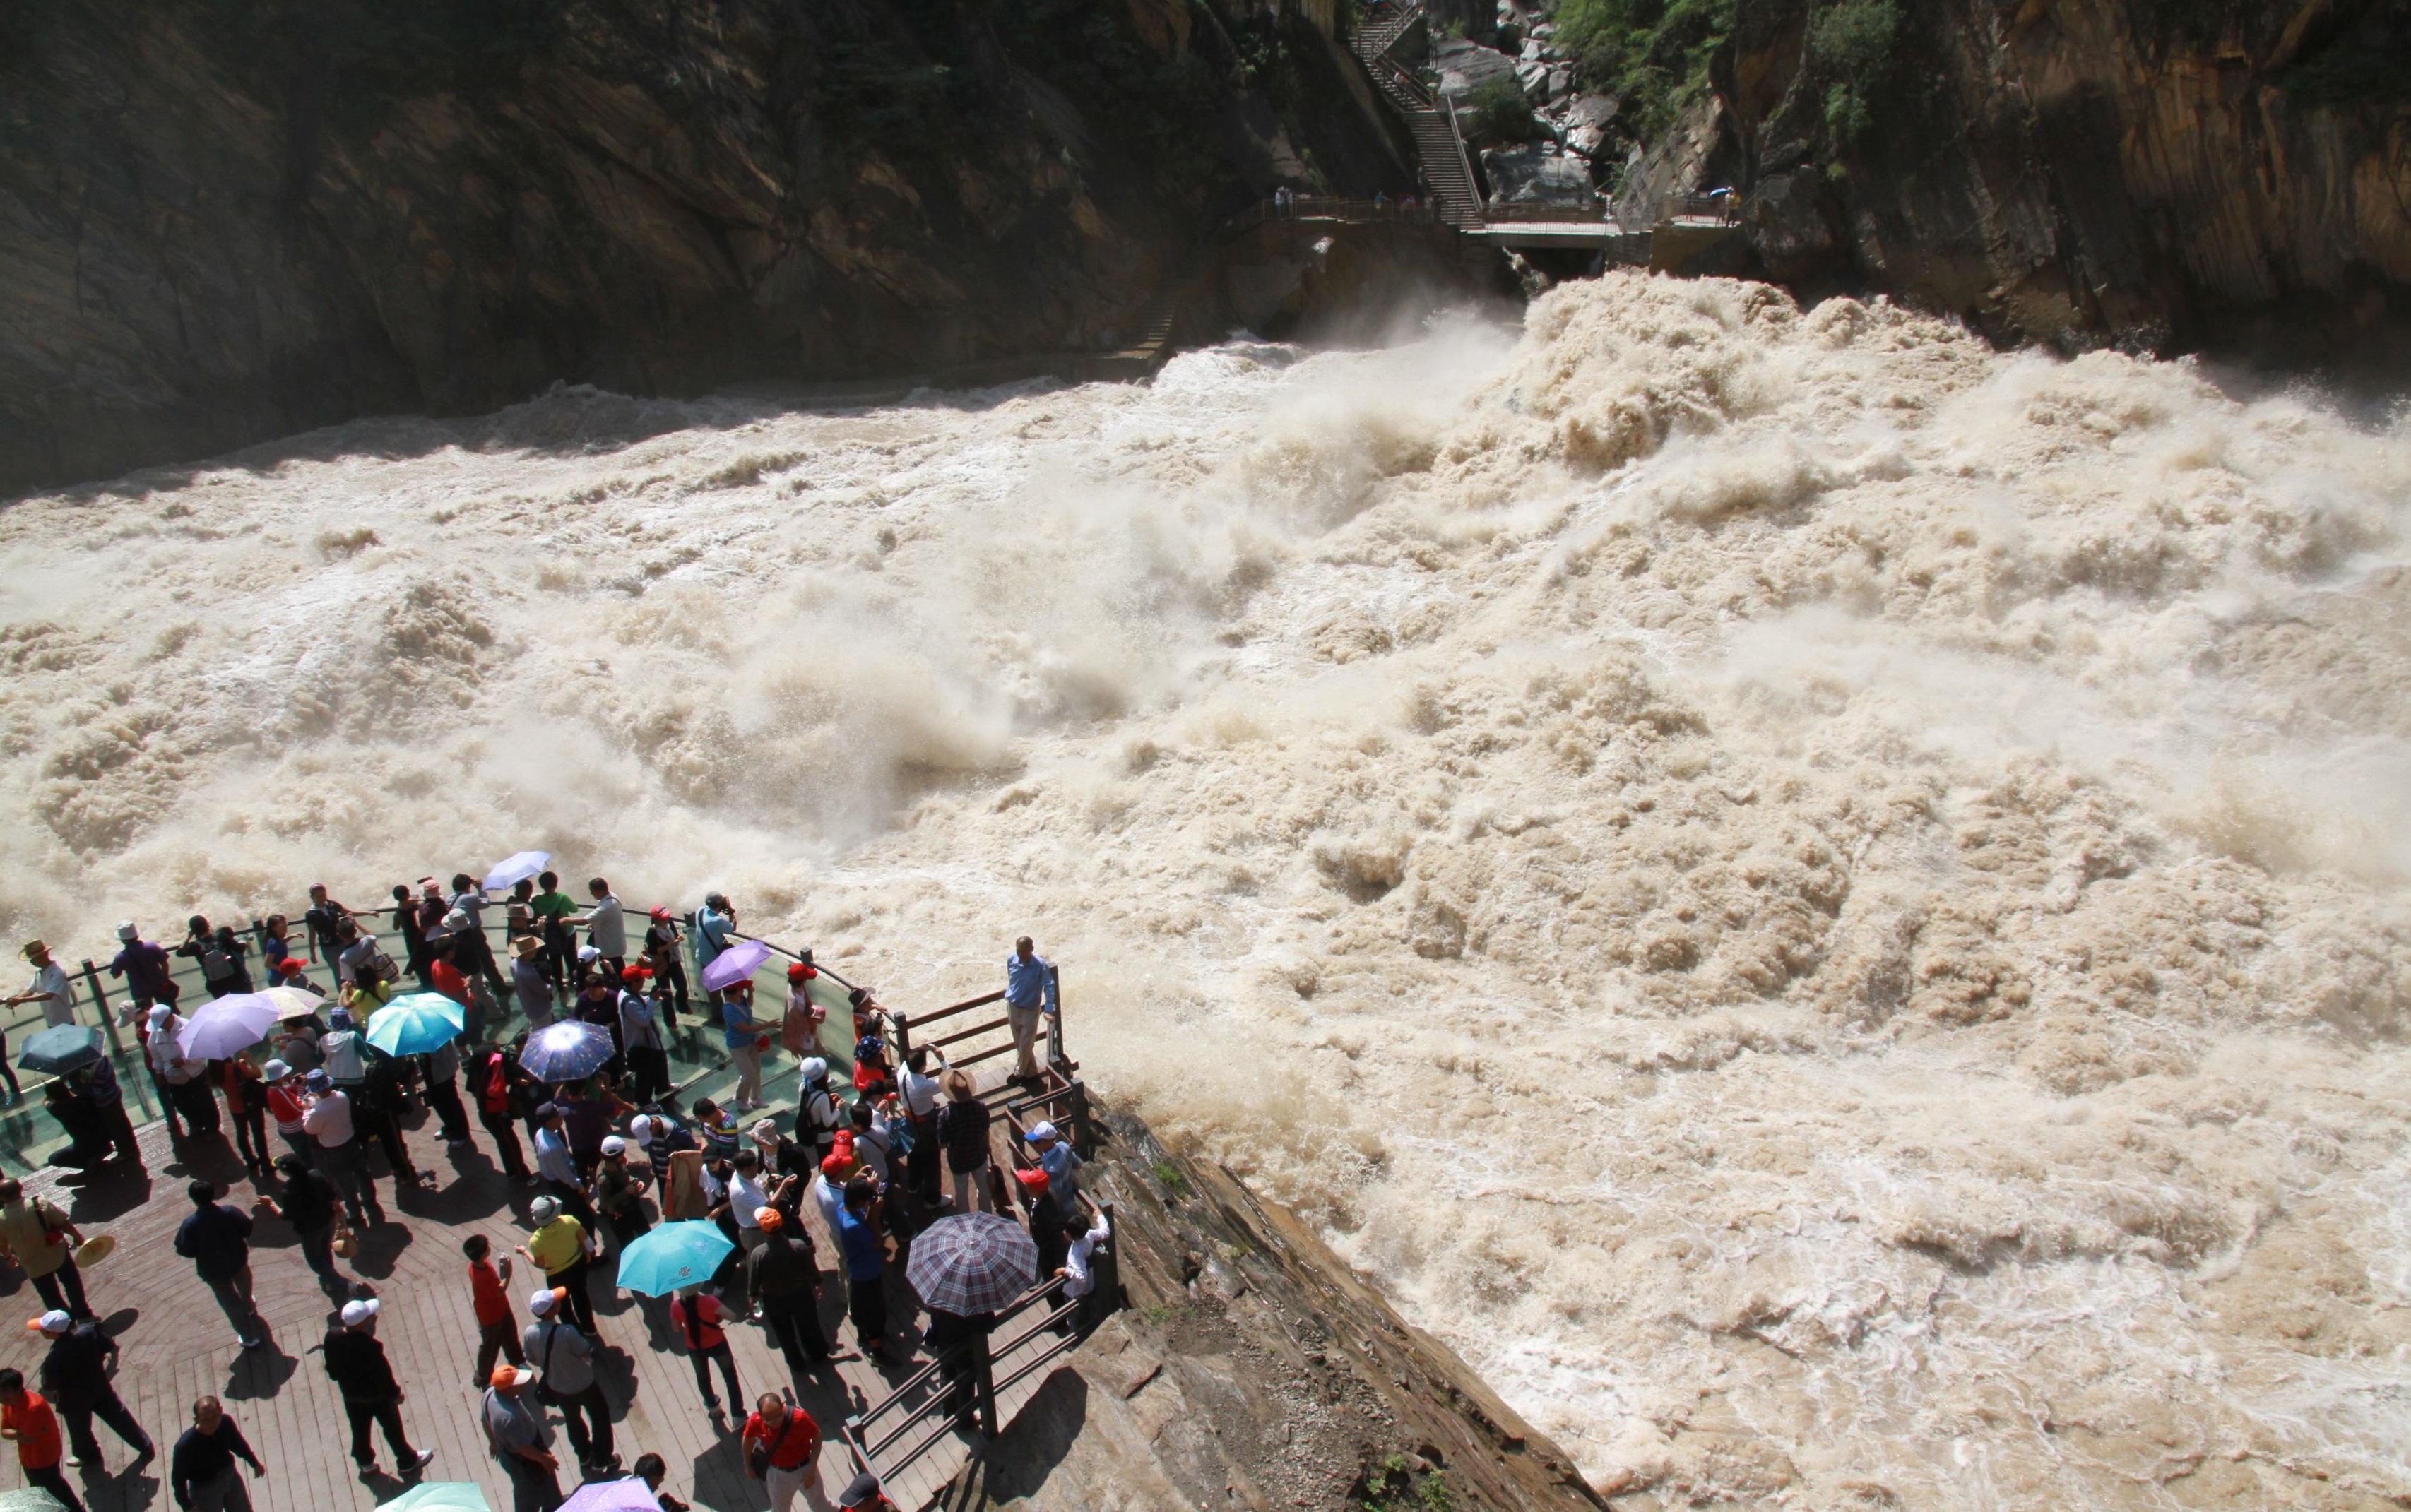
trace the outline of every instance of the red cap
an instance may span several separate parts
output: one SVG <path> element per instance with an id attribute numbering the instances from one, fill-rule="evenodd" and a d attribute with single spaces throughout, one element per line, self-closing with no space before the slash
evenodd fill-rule
<path id="1" fill-rule="evenodd" d="M 306 971 L 306 964 L 298 958 L 287 957 L 276 963 L 276 969 L 282 973 L 292 974 L 299 974 Z"/>
<path id="2" fill-rule="evenodd" d="M 826 1176 L 841 1176 L 853 1164 L 850 1155 L 834 1153 L 821 1161 L 820 1170 Z"/>
<path id="3" fill-rule="evenodd" d="M 1049 1187 L 1049 1177 L 1043 1169 L 1031 1168 L 1016 1170 L 1016 1175 L 1024 1187 L 1032 1195 L 1044 1195 Z"/>
<path id="4" fill-rule="evenodd" d="M 799 962 L 789 966 L 786 975 L 790 981 L 798 981 L 811 980 L 817 977 L 817 971 L 812 966 Z"/>
<path id="5" fill-rule="evenodd" d="M 654 922 L 663 923 L 668 922 L 671 916 L 669 910 L 665 907 L 655 907 L 650 911 L 650 917 Z"/>
<path id="6" fill-rule="evenodd" d="M 653 974 L 650 967 L 640 965 L 631 965 L 624 967 L 621 974 L 623 981 L 631 983 L 638 982 L 648 979 Z"/>

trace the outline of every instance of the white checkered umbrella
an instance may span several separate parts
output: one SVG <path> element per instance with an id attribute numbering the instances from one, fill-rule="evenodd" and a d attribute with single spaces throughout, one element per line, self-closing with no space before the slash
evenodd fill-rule
<path id="1" fill-rule="evenodd" d="M 926 1306 L 964 1316 L 998 1312 L 1019 1297 L 1034 1281 L 1038 1257 L 1035 1243 L 1017 1223 L 991 1214 L 965 1214 L 940 1219 L 913 1238 L 906 1275 Z"/>

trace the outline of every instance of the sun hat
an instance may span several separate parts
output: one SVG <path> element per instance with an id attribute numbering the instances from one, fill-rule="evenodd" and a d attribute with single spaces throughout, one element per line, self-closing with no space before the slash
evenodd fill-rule
<path id="1" fill-rule="evenodd" d="M 777 1125 L 774 1119 L 766 1117 L 757 1121 L 748 1131 L 752 1139 L 757 1143 L 775 1146 L 780 1138 Z"/>
<path id="2" fill-rule="evenodd" d="M 601 1142 L 600 1147 L 601 1154 L 607 1156 L 624 1154 L 627 1141 L 618 1135 L 606 1136 Z"/>
<path id="3" fill-rule="evenodd" d="M 48 947 L 43 940 L 37 938 L 25 943 L 21 952 L 28 960 L 37 954 L 47 951 Z"/>
<path id="4" fill-rule="evenodd" d="M 322 1069 L 313 1069 L 304 1077 L 305 1087 L 314 1092 L 322 1093 L 329 1091 L 333 1085 L 330 1076 Z"/>
<path id="5" fill-rule="evenodd" d="M 329 1010 L 329 1022 L 332 1029 L 342 1030 L 355 1028 L 356 1020 L 348 1010 L 341 1006 Z"/>
<path id="6" fill-rule="evenodd" d="M 1058 1138 L 1057 1131 L 1051 1122 L 1042 1120 L 1029 1128 L 1024 1137 L 1027 1141 L 1051 1141 Z"/>
<path id="7" fill-rule="evenodd" d="M 456 908 L 447 911 L 443 919 L 441 928 L 447 933 L 455 933 L 466 931 L 473 926 L 467 911 Z"/>
<path id="8" fill-rule="evenodd" d="M 267 1082 L 273 1083 L 286 1079 L 293 1074 L 291 1068 L 280 1059 L 270 1059 L 262 1067 L 262 1076 Z"/>
<path id="9" fill-rule="evenodd" d="M 53 1336 L 64 1333 L 72 1326 L 73 1318 L 66 1311 L 54 1309 L 28 1321 L 29 1330 Z"/>
<path id="10" fill-rule="evenodd" d="M 561 1203 L 554 1197 L 538 1197 L 530 1204 L 530 1217 L 539 1226 L 549 1223 L 560 1215 L 562 1209 Z"/>
<path id="11" fill-rule="evenodd" d="M 139 938 L 139 931 L 135 923 L 130 920 L 119 923 L 116 931 L 117 938 L 123 940 L 131 941 Z"/>
<path id="12" fill-rule="evenodd" d="M 807 1083 L 816 1081 L 827 1074 L 828 1067 L 825 1058 L 815 1056 L 804 1060 L 800 1067 L 801 1079 Z"/>
<path id="13" fill-rule="evenodd" d="M 541 953 L 545 948 L 538 937 L 531 936 L 519 936 L 511 943 L 511 950 L 516 958 L 526 959 Z"/>
<path id="14" fill-rule="evenodd" d="M 525 1386 L 535 1380 L 535 1372 L 500 1361 L 490 1374 L 490 1386 L 497 1389 L 517 1388 Z"/>
<path id="15" fill-rule="evenodd" d="M 356 1328 L 376 1316 L 380 1308 L 380 1303 L 375 1298 L 356 1300 L 346 1303 L 341 1311 L 342 1323 L 347 1328 Z"/>
<path id="16" fill-rule="evenodd" d="M 539 1317 L 548 1316 L 558 1303 L 566 1301 L 567 1287 L 542 1288 L 531 1294 L 528 1302 L 531 1313 Z"/>

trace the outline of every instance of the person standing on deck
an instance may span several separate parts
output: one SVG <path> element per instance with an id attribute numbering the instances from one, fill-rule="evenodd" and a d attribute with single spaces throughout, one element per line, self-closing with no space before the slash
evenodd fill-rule
<path id="1" fill-rule="evenodd" d="M 25 1199 L 21 1183 L 12 1178 L 0 1178 L 0 1254 L 21 1267 L 48 1308 L 66 1311 L 76 1322 L 94 1318 L 72 1251 L 84 1238 L 68 1214 L 47 1198 Z M 51 1240 L 53 1233 L 61 1237 L 58 1243 Z"/>
<path id="2" fill-rule="evenodd" d="M 530 901 L 538 923 L 545 952 L 544 963 L 549 982 L 564 999 L 571 994 L 575 981 L 576 945 L 567 922 L 577 912 L 574 901 L 559 889 L 557 873 L 546 870 L 538 880 L 542 890 Z"/>
<path id="3" fill-rule="evenodd" d="M 738 1079 L 731 1112 L 739 1114 L 766 1106 L 761 1095 L 761 1061 L 763 1028 L 752 1016 L 751 983 L 736 981 L 716 995 L 720 1002 L 726 1053 L 737 1070 Z"/>
<path id="4" fill-rule="evenodd" d="M 116 932 L 122 947 L 108 966 L 111 977 L 125 979 L 135 1007 L 144 1010 L 162 1002 L 173 1006 L 181 993 L 172 977 L 170 957 L 166 948 L 140 938 L 137 924 L 129 920 L 119 924 Z"/>
<path id="5" fill-rule="evenodd" d="M 773 1512 L 789 1512 L 799 1491 L 812 1512 L 832 1512 L 820 1480 L 821 1432 L 815 1420 L 801 1406 L 791 1406 L 776 1392 L 766 1392 L 759 1398 L 743 1429 L 740 1447 L 748 1476 L 763 1480 Z"/>
<path id="6" fill-rule="evenodd" d="M 295 1231 L 306 1262 L 317 1276 L 321 1289 L 333 1297 L 348 1296 L 351 1283 L 339 1272 L 332 1253 L 332 1232 L 342 1195 L 334 1183 L 304 1156 L 289 1154 L 278 1157 L 274 1167 L 284 1179 L 281 1199 L 263 1194 L 254 1200 L 257 1211 L 283 1218 Z"/>
<path id="7" fill-rule="evenodd" d="M 16 1443 L 22 1474 L 27 1486 L 49 1491 L 69 1512 L 85 1512 L 61 1470 L 63 1452 L 57 1414 L 41 1395 L 27 1389 L 22 1374 L 15 1369 L 0 1369 L 0 1437 Z"/>
<path id="8" fill-rule="evenodd" d="M 656 982 L 665 986 L 674 1002 L 675 1011 L 665 1016 L 665 1027 L 675 1027 L 675 1013 L 690 1011 L 690 994 L 679 946 L 683 938 L 679 925 L 666 908 L 657 907 L 650 911 L 649 925 L 643 941 L 646 962 L 652 967 Z"/>
<path id="9" fill-rule="evenodd" d="M 303 914 L 310 961 L 324 961 L 331 965 L 339 950 L 337 923 L 351 916 L 352 911 L 346 906 L 331 898 L 324 883 L 312 885 L 309 890 L 310 906 Z"/>
<path id="10" fill-rule="evenodd" d="M 952 1180 L 953 1207 L 957 1214 L 971 1213 L 975 1193 L 979 1212 L 995 1212 L 993 1192 L 987 1179 L 989 1109 L 978 1098 L 969 1075 L 959 1069 L 949 1069 L 942 1081 L 948 1099 L 938 1111 L 937 1135 L 945 1151 L 945 1164 Z"/>
<path id="11" fill-rule="evenodd" d="M 620 1036 L 626 1063 L 629 1098 L 641 1107 L 667 1092 L 671 1086 L 658 1006 L 643 990 L 650 969 L 641 964 L 623 967 L 618 1003 Z"/>
<path id="12" fill-rule="evenodd" d="M 569 1294 L 563 1287 L 536 1290 L 528 1301 L 534 1320 L 524 1332 L 521 1345 L 532 1366 L 537 1370 L 544 1398 L 559 1407 L 575 1453 L 588 1475 L 607 1472 L 617 1461 L 609 1408 L 594 1373 L 595 1341 L 567 1319 Z"/>
<path id="13" fill-rule="evenodd" d="M 55 1406 L 66 1429 L 71 1454 L 79 1467 L 101 1470 L 101 1452 L 91 1425 L 96 1417 L 135 1451 L 138 1461 L 155 1453 L 155 1446 L 119 1397 L 109 1373 L 118 1355 L 118 1345 L 93 1321 L 74 1322 L 65 1312 L 52 1310 L 32 1324 L 51 1342 L 38 1372 L 44 1394 Z"/>
<path id="14" fill-rule="evenodd" d="M 558 1481 L 558 1459 L 550 1451 L 553 1432 L 529 1388 L 536 1379 L 534 1372 L 507 1364 L 496 1365 L 481 1403 L 480 1420 L 490 1449 L 513 1484 L 514 1512 L 555 1512 L 563 1500 Z"/>
<path id="15" fill-rule="evenodd" d="M 699 976 L 728 947 L 736 921 L 736 910 L 723 893 L 711 892 L 707 894 L 705 904 L 694 916 L 694 932 L 691 942 Z M 708 991 L 706 999 L 716 1007 L 723 1001 L 719 991 Z"/>
<path id="16" fill-rule="evenodd" d="M 511 946 L 514 961 L 512 971 L 513 993 L 531 1029 L 544 1028 L 554 1022 L 557 1006 L 546 963 L 544 944 L 537 937 L 532 935 L 516 938 Z"/>
<path id="17" fill-rule="evenodd" d="M 431 951 L 420 917 L 419 906 L 407 884 L 397 884 L 390 893 L 395 904 L 391 921 L 405 948 L 405 966 L 423 990 L 433 990 L 431 970 Z M 339 984 L 349 985 L 352 973 L 341 967 L 342 956 L 339 950 L 336 958 L 339 964 Z M 350 950 L 352 942 L 343 940 L 343 928 L 350 921 L 337 921 L 337 937 L 343 950 Z"/>
<path id="18" fill-rule="evenodd" d="M 255 1476 L 264 1478 L 269 1473 L 237 1426 L 226 1415 L 218 1397 L 206 1395 L 196 1400 L 193 1406 L 194 1426 L 182 1433 L 171 1453 L 170 1483 L 178 1506 L 184 1512 L 252 1512 L 252 1503 L 237 1464 L 238 1460 L 249 1463 Z"/>
<path id="19" fill-rule="evenodd" d="M 35 974 L 27 991 L 6 999 L 0 1006 L 14 1008 L 38 1004 L 48 1027 L 73 1022 L 74 1015 L 68 980 L 65 971 L 52 957 L 45 941 L 37 938 L 27 943 L 22 951 L 25 958 L 34 967 Z"/>
<path id="20" fill-rule="evenodd" d="M 406 1436 L 399 1409 L 407 1397 L 395 1377 L 382 1345 L 374 1337 L 374 1321 L 381 1304 L 373 1298 L 348 1301 L 341 1311 L 339 1326 L 329 1330 L 322 1346 L 325 1371 L 339 1388 L 351 1428 L 352 1453 L 363 1480 L 378 1474 L 371 1431 L 381 1427 L 402 1475 L 413 1475 L 433 1460 L 434 1450 L 413 1450 Z"/>
<path id="21" fill-rule="evenodd" d="M 1005 997 L 1016 1056 L 1016 1079 L 1035 1080 L 1041 1072 L 1035 1058 L 1035 1045 L 1041 1015 L 1058 1011 L 1058 996 L 1052 965 L 1035 953 L 1031 937 L 1020 937 L 1006 963 Z"/>
<path id="22" fill-rule="evenodd" d="M 605 878 L 591 879 L 587 889 L 594 901 L 586 913 L 566 920 L 567 924 L 588 928 L 590 942 L 609 968 L 609 975 L 614 981 L 622 981 L 627 965 L 627 938 L 624 910 Z"/>
<path id="23" fill-rule="evenodd" d="M 466 974 L 473 972 L 482 976 L 498 996 L 506 986 L 482 926 L 482 909 L 489 901 L 482 888 L 467 874 L 458 874 L 452 879 L 453 894 L 448 900 L 447 915 L 456 912 L 464 915 L 467 926 L 464 938 L 456 945 L 455 964 Z"/>
<path id="24" fill-rule="evenodd" d="M 490 1381 L 498 1356 L 516 1365 L 524 1365 L 525 1357 L 506 1288 L 515 1265 L 507 1256 L 494 1262 L 490 1240 L 484 1234 L 471 1234 L 462 1243 L 462 1252 L 468 1260 L 474 1314 L 480 1329 L 480 1342 L 472 1386 Z"/>
<path id="25" fill-rule="evenodd" d="M 230 1204 L 219 1203 L 215 1184 L 198 1179 L 188 1185 L 188 1195 L 196 1210 L 182 1222 L 174 1241 L 175 1253 L 194 1261 L 197 1273 L 210 1289 L 235 1330 L 241 1349 L 251 1350 L 270 1343 L 269 1327 L 259 1315 L 253 1296 L 253 1277 L 248 1255 L 253 1225 L 250 1215 Z"/>

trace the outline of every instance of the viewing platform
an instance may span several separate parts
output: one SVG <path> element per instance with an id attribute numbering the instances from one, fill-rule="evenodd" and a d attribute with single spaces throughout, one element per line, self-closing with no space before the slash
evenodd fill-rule
<path id="1" fill-rule="evenodd" d="M 169 1505 L 168 1452 L 198 1395 L 216 1394 L 270 1469 L 251 1485 L 255 1505 L 266 1509 L 373 1508 L 406 1490 L 381 1443 L 382 1476 L 355 1476 L 343 1403 L 316 1351 L 335 1315 L 283 1219 L 258 1214 L 252 1242 L 256 1299 L 273 1343 L 246 1352 L 173 1242 L 195 1178 L 217 1183 L 225 1201 L 244 1209 L 280 1187 L 244 1170 L 221 1105 L 221 1134 L 171 1141 L 132 1033 L 117 1025 L 102 967 L 61 961 L 71 971 L 76 1022 L 103 1028 L 147 1171 L 84 1173 L 43 1163 L 66 1141 L 41 1107 L 48 1077 L 19 1071 L 26 1098 L 0 1118 L 0 1157 L 32 1195 L 57 1202 L 85 1235 L 112 1235 L 116 1252 L 82 1272 L 93 1308 L 122 1350 L 116 1388 L 159 1451 L 143 1461 L 103 1431 L 103 1466 L 66 1472 L 92 1512 L 159 1512 Z M 746 1396 L 775 1388 L 811 1414 L 824 1432 L 823 1483 L 831 1499 L 864 1467 L 877 1471 L 888 1496 L 908 1512 L 928 1508 L 1046 1383 L 1054 1364 L 1081 1340 L 1083 1309 L 1045 1275 L 999 1318 L 979 1389 L 957 1410 L 939 1399 L 936 1365 L 919 1346 L 928 1317 L 893 1258 L 886 1269 L 890 1359 L 864 1359 L 855 1343 L 842 1272 L 808 1199 L 804 1218 L 821 1251 L 823 1331 L 841 1359 L 793 1374 L 764 1328 L 731 1325 L 726 1330 Z M 497 1511 L 512 1506 L 512 1490 L 476 1427 L 482 1383 L 471 1380 L 478 1336 L 460 1243 L 483 1233 L 499 1258 L 526 1238 L 536 1187 L 511 1183 L 482 1127 L 462 1146 L 441 1143 L 432 1112 L 419 1106 L 402 1120 L 414 1164 L 436 1176 L 433 1187 L 393 1184 L 373 1156 L 390 1222 L 363 1229 L 358 1254 L 336 1264 L 373 1288 L 382 1303 L 376 1330 L 406 1394 L 402 1415 L 414 1446 L 437 1451 L 421 1480 L 475 1482 Z M 745 1409 L 718 1423 L 707 1414 L 664 1300 L 618 1290 L 616 1243 L 595 1266 L 599 1373 L 624 1466 L 650 1451 L 668 1461 L 665 1490 L 715 1512 L 762 1506 L 762 1483 L 744 1476 L 737 1434 Z M 1013 1042 L 1000 991 L 924 1012 L 884 1009 L 899 1058 L 920 1045 L 968 1075 L 991 1112 L 989 1181 L 1001 1213 L 1018 1217 L 1013 1171 L 1032 1164 L 1023 1134 L 1039 1120 L 1055 1123 L 1085 1156 L 1095 1145 L 1086 1087 L 1064 1050 L 1060 1012 L 1045 1018 L 1038 1077 L 1013 1079 Z M 736 1082 L 718 1026 L 683 1014 L 671 1041 L 673 1092 L 662 1102 L 685 1115 L 703 1096 L 726 1103 Z M 817 965 L 810 995 L 828 1011 L 819 1046 L 841 1104 L 851 1100 L 852 1024 L 846 980 Z M 766 1109 L 740 1116 L 740 1128 L 769 1116 L 792 1137 L 800 1057 L 780 1048 L 775 1032 L 762 1060 Z M 797 952 L 767 940 L 772 955 L 755 975 L 755 1016 L 774 1026 Z M 0 1331 L 0 1363 L 37 1376 L 43 1340 L 15 1325 Z M 1100 1248 L 1089 1320 L 1109 1312 L 1119 1287 L 1110 1245 Z M 0 1289 L 30 1318 L 43 1306 L 21 1271 L 0 1265 Z M 183 1012 L 211 1000 L 191 960 L 175 958 Z M 484 1039 L 504 1043 L 526 1025 L 513 1003 L 486 1022 Z M 523 1258 L 507 1287 L 520 1328 L 532 1282 Z M 0 1450 L 0 1487 L 23 1484 L 13 1455 Z M 43 1024 L 15 1010 L 14 1044 Z M 563 1493 L 578 1482 L 562 1438 Z M 397 962 L 406 954 L 389 932 L 379 938 Z"/>

